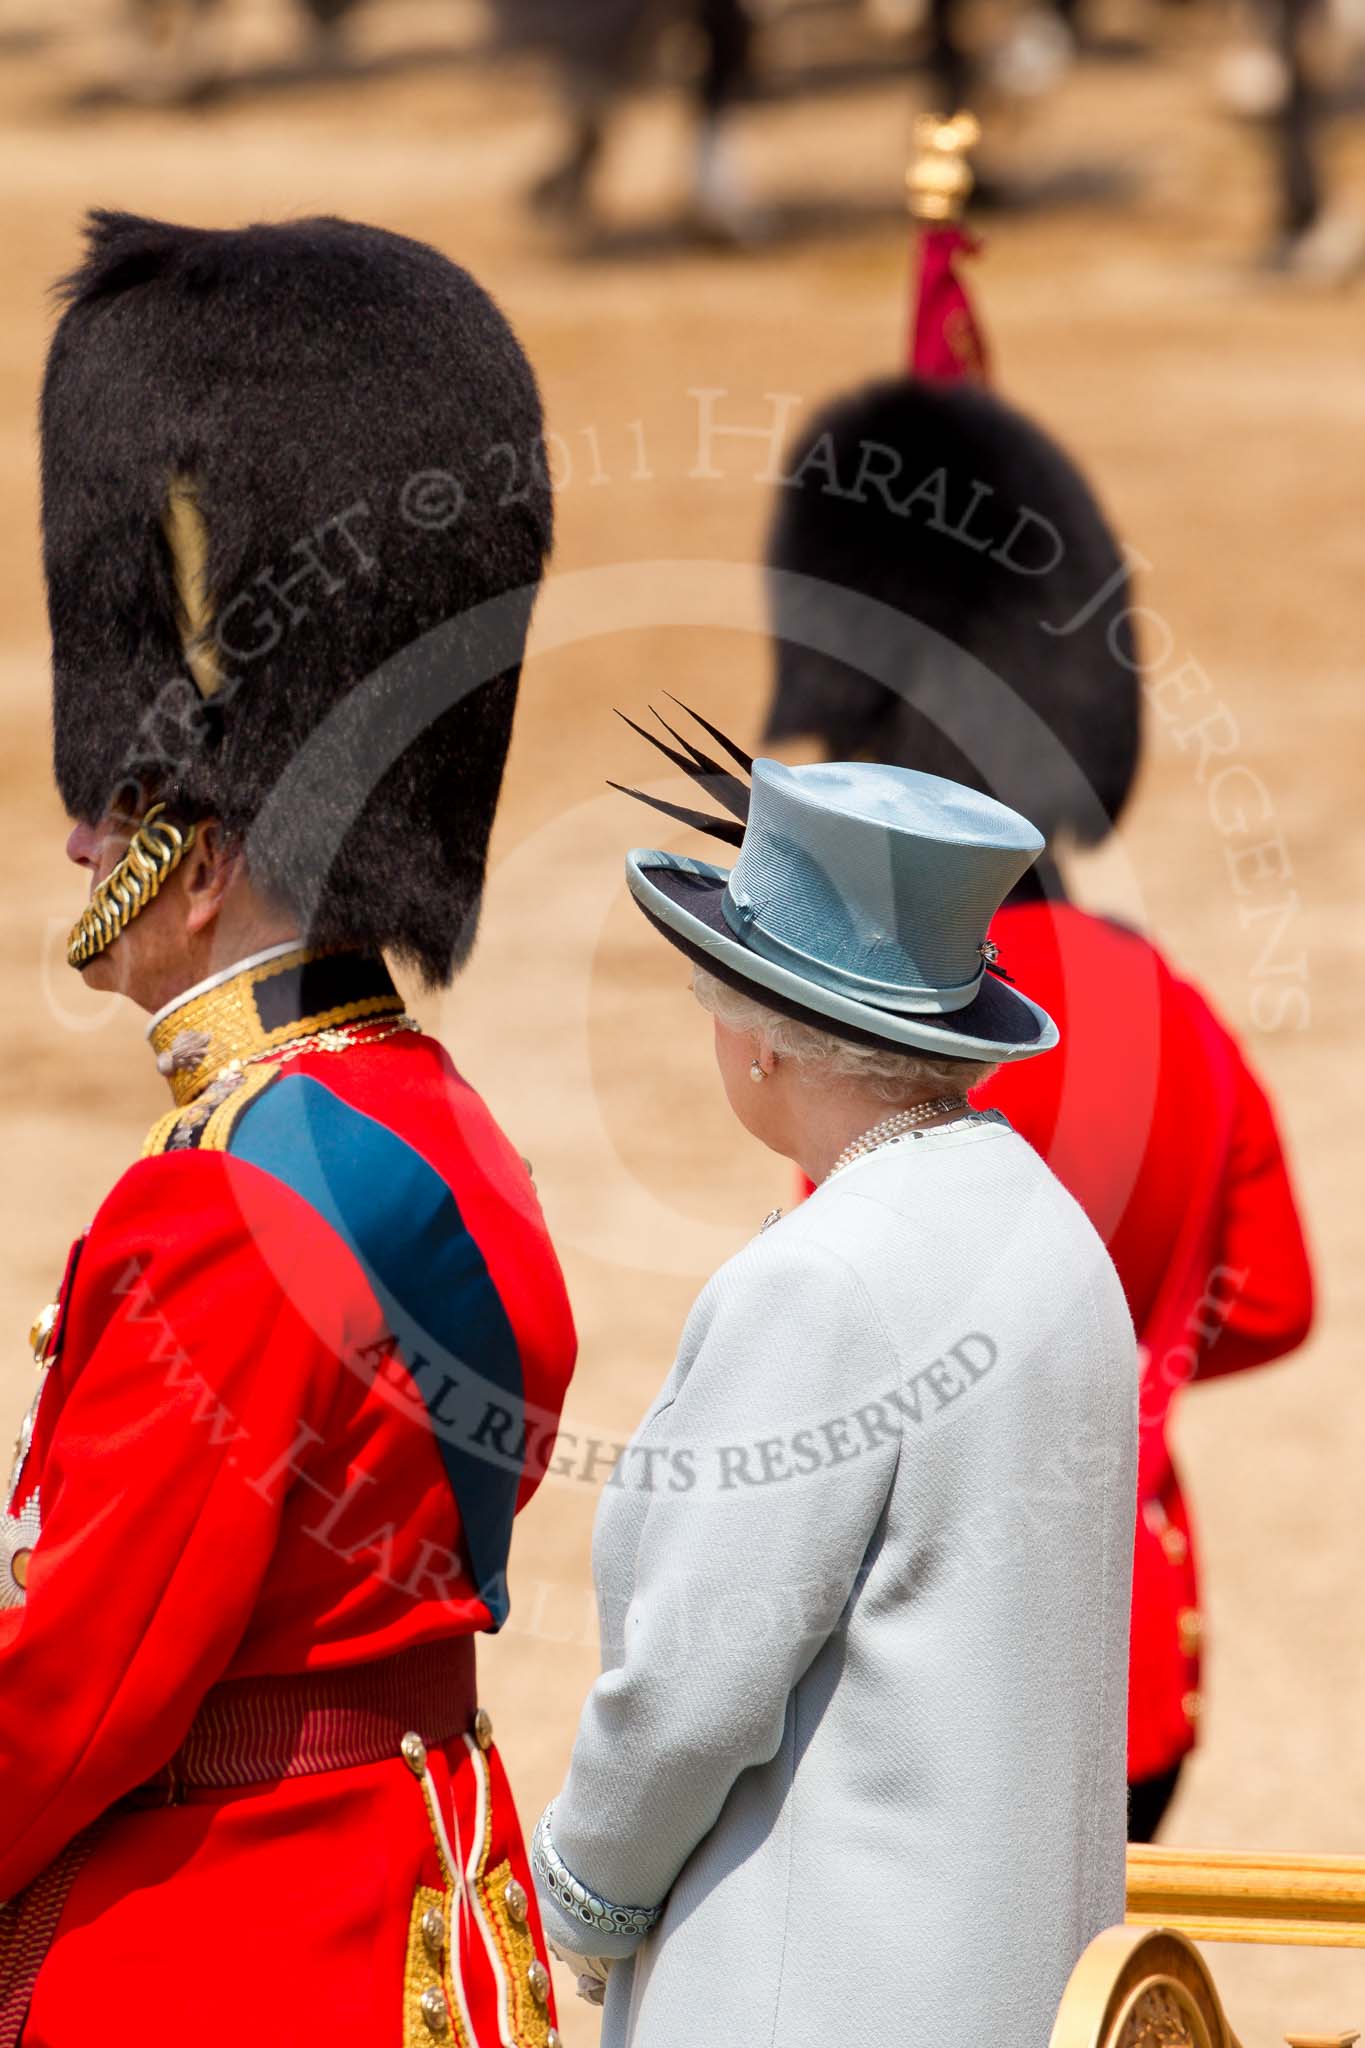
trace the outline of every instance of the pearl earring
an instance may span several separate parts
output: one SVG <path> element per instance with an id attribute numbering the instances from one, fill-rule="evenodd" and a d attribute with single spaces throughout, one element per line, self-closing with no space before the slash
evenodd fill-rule
<path id="1" fill-rule="evenodd" d="M 750 1072 L 751 1078 L 756 1084 L 764 1081 L 766 1077 L 764 1069 L 756 1059 L 751 1065 Z"/>

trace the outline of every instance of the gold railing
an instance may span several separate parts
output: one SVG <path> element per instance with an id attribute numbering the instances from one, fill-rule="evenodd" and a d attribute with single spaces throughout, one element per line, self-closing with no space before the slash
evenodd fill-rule
<path id="1" fill-rule="evenodd" d="M 1127 1923 L 1172 1928 L 1194 1940 L 1365 1949 L 1365 1859 L 1194 1851 L 1156 1847 L 1131 1847 L 1128 1854 Z"/>
<path id="2" fill-rule="evenodd" d="M 1051 2048 L 1241 2048 L 1224 2012 L 1208 1965 L 1193 1944 L 1196 1940 L 1365 1949 L 1365 1859 L 1249 1854 L 1135 1847 L 1128 1852 L 1127 1920 L 1093 1940 L 1072 1974 L 1052 2033 Z M 1286 2035 L 1288 2048 L 1354 2048 L 1359 2034 L 1347 2031 L 1330 2035 Z"/>

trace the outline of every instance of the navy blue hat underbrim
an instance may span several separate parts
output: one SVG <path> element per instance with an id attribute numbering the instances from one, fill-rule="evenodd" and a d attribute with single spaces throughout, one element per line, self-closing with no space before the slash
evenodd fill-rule
<path id="1" fill-rule="evenodd" d="M 971 1003 L 951 1013 L 892 1013 L 824 989 L 751 951 L 732 931 L 721 907 L 728 871 L 661 851 L 637 851 L 627 857 L 627 878 L 632 894 L 651 924 L 681 952 L 729 986 L 786 1016 L 854 1043 L 885 1050 L 968 1060 L 1006 1062 L 1031 1057 L 1054 1047 L 1060 1034 L 1048 1014 L 1021 992 L 988 973 Z"/>

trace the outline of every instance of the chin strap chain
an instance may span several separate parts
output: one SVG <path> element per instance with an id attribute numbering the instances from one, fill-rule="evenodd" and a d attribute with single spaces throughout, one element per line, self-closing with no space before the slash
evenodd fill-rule
<path id="1" fill-rule="evenodd" d="M 79 970 L 106 950 L 153 899 L 196 842 L 196 826 L 177 827 L 164 818 L 165 804 L 157 804 L 145 814 L 120 862 L 96 888 L 87 907 L 70 934 L 67 951 L 69 965 Z"/>

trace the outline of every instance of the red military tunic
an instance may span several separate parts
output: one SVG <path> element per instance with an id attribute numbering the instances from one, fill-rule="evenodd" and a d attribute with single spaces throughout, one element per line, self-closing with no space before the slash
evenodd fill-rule
<path id="1" fill-rule="evenodd" d="M 518 1820 L 485 1716 L 472 1717 L 431 1752 L 427 1787 L 400 1756 L 213 1792 L 189 1790 L 178 1804 L 121 1806 L 176 1756 L 207 1699 L 240 1701 L 280 1677 L 410 1669 L 425 1647 L 465 1641 L 502 1619 L 510 1521 L 542 1477 L 575 1349 L 561 1277 L 525 1167 L 435 1042 L 382 1018 L 392 998 L 285 1062 L 249 1065 L 153 1135 L 157 1149 L 122 1177 L 76 1250 L 15 1512 L 38 1496 L 43 1532 L 25 1567 L 26 1603 L 0 1614 L 0 1897 L 13 1900 L 98 1821 L 38 1978 L 22 2039 L 27 2048 L 194 2040 L 208 2048 L 282 2048 L 314 2033 L 331 2048 L 395 2048 L 444 2038 L 471 2048 L 553 2048 L 553 2018 L 538 1920 Z M 261 1025 L 275 1045 L 348 1012 L 333 999 L 280 1021 L 279 981 L 265 969 L 276 996 Z"/>
<path id="2" fill-rule="evenodd" d="M 975 1099 L 1004 1111 L 1078 1198 L 1109 1247 L 1125 1288 L 1143 1353 L 1129 1729 L 1129 1778 L 1134 1782 L 1168 1772 L 1194 1744 L 1199 1706 L 1200 1616 L 1189 1516 L 1167 1439 L 1173 1397 L 1191 1376 L 1204 1379 L 1267 1362 L 1304 1342 L 1312 1317 L 1311 1276 L 1291 1183 L 1269 1103 L 1235 1042 L 1198 990 L 1173 975 L 1154 945 L 1127 929 L 1066 904 L 1004 907 L 992 926 L 1002 968 L 1053 1015 L 1062 1030 L 1060 1048 L 1045 1058 L 1003 1066 Z"/>

